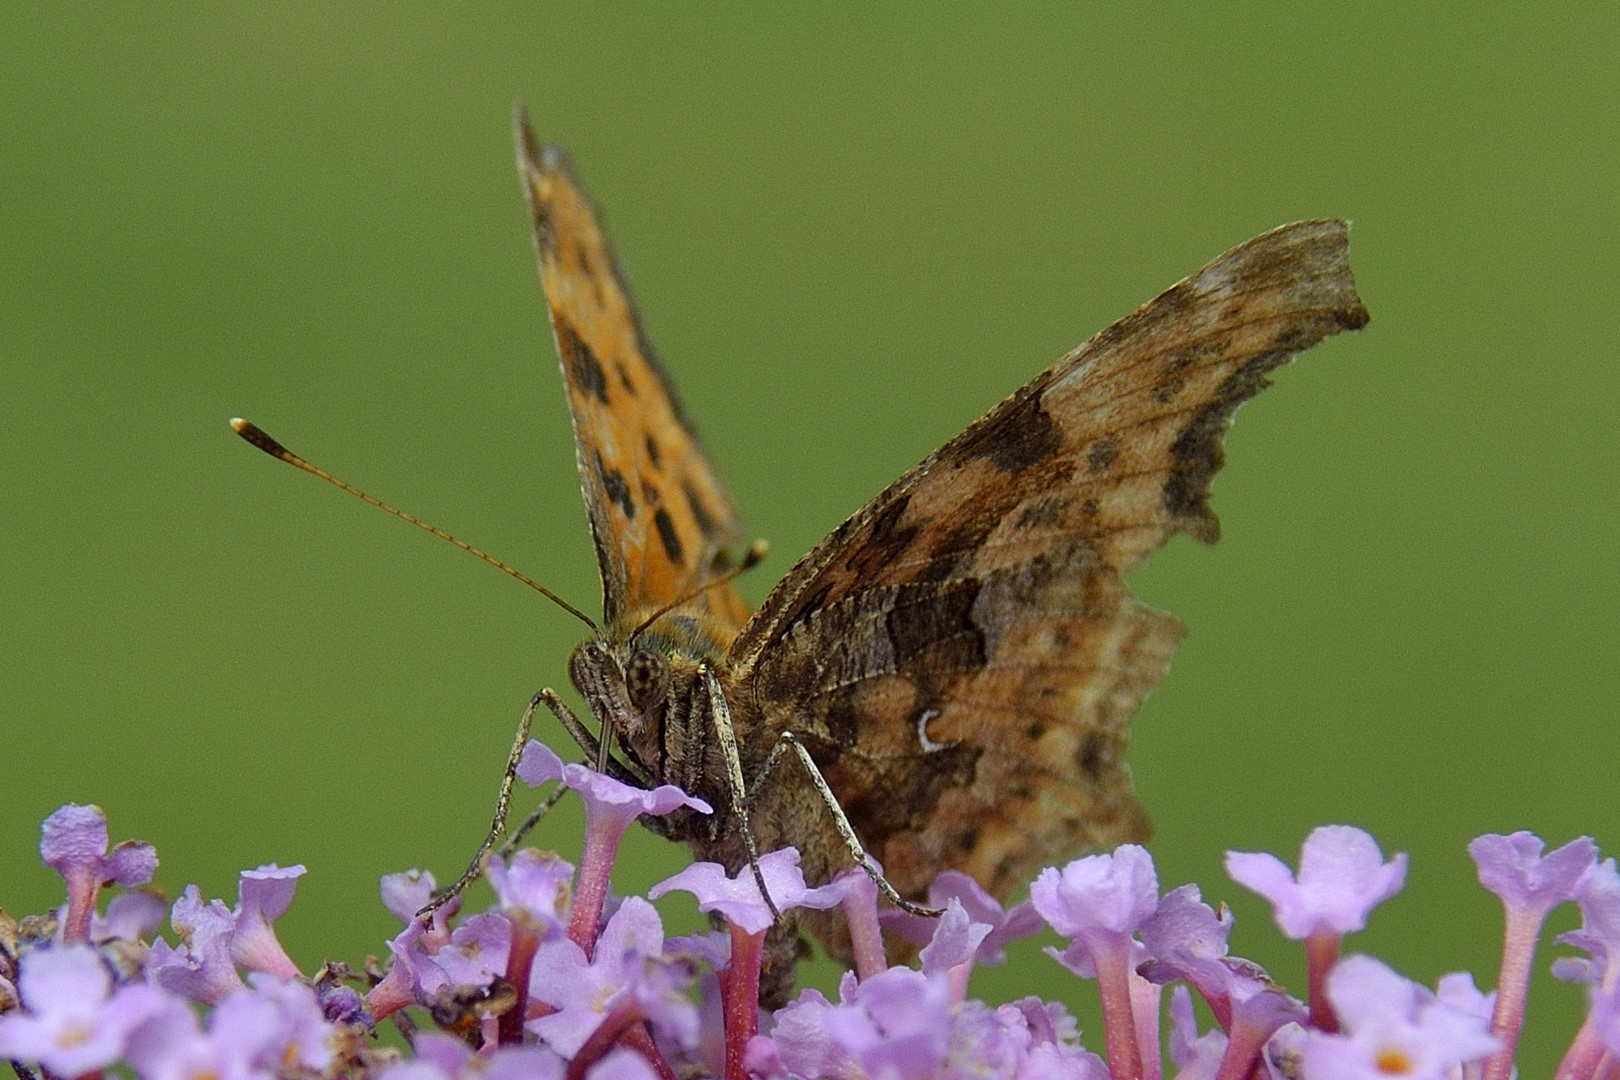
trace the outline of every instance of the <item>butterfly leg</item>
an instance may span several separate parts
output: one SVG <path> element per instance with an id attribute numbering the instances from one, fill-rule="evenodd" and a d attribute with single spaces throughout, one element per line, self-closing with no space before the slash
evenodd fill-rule
<path id="1" fill-rule="evenodd" d="M 774 914 L 781 918 L 766 888 L 758 863 L 757 845 L 747 814 L 756 796 L 775 768 L 792 751 L 800 761 L 832 817 L 835 826 L 854 860 L 893 904 L 910 913 L 934 918 L 942 914 L 941 910 L 917 904 L 902 897 L 872 863 L 842 807 L 806 747 L 789 732 L 785 732 L 771 750 L 752 785 L 746 782 L 742 773 L 741 760 L 729 706 L 716 676 L 705 664 L 700 670 L 709 698 L 718 738 L 725 760 L 729 783 L 757 886 Z"/>
<path id="2" fill-rule="evenodd" d="M 482 873 L 481 860 L 504 831 L 510 805 L 511 795 L 523 749 L 527 742 L 534 715 L 541 704 L 547 705 L 561 720 L 565 712 L 577 727 L 578 722 L 554 692 L 548 688 L 536 693 L 524 710 L 501 783 L 496 808 L 489 831 L 463 874 L 449 887 L 440 891 L 416 913 L 419 918 L 425 918 L 448 901 L 464 892 Z M 543 804 L 548 811 L 562 788 Z M 532 822 L 525 822 L 525 830 L 532 827 Z"/>
<path id="3" fill-rule="evenodd" d="M 768 756 L 748 796 L 758 791 L 777 764 L 791 752 L 801 764 L 830 814 L 835 827 L 854 861 L 874 882 L 888 900 L 906 912 L 926 917 L 937 917 L 943 914 L 942 910 L 913 902 L 901 897 L 891 884 L 875 866 L 860 841 L 840 802 L 806 748 L 791 732 L 783 732 Z"/>
<path id="4" fill-rule="evenodd" d="M 780 920 L 782 916 L 767 888 L 760 866 L 756 839 L 748 816 L 749 790 L 744 781 L 739 750 L 729 704 L 714 672 L 706 663 L 699 668 L 725 764 L 733 808 L 739 820 L 753 876 L 762 897 L 776 919 Z"/>

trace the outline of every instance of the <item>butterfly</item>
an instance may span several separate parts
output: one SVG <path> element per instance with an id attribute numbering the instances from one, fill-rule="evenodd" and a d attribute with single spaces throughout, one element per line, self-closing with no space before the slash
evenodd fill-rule
<path id="1" fill-rule="evenodd" d="M 644 783 L 672 783 L 716 808 L 712 817 L 687 810 L 648 824 L 736 873 L 760 852 L 793 845 L 813 885 L 853 863 L 850 830 L 901 896 L 918 898 L 942 870 L 963 870 L 999 897 L 1055 860 L 1146 838 L 1150 828 L 1123 761 L 1129 718 L 1165 674 L 1183 626 L 1128 594 L 1123 576 L 1177 531 L 1213 543 L 1219 526 L 1206 500 L 1233 412 L 1267 385 L 1269 373 L 1327 336 L 1368 323 L 1347 262 L 1347 223 L 1323 219 L 1286 225 L 1237 247 L 1069 353 L 888 487 L 797 562 L 754 611 L 733 585 L 745 537 L 733 501 L 652 347 L 599 218 L 559 147 L 541 147 L 521 114 L 515 126 L 518 160 L 575 437 L 578 468 L 602 582 L 603 622 L 569 660 L 569 675 L 601 727 L 600 757 Z M 800 943 L 785 919 L 768 942 L 770 978 L 783 994 Z M 810 913 L 804 924 L 835 952 L 843 946 L 836 918 Z"/>

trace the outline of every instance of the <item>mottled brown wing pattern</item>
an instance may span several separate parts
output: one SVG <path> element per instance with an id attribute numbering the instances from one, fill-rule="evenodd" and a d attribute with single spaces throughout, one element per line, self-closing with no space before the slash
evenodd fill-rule
<path id="1" fill-rule="evenodd" d="M 730 695 L 758 711 L 768 731 L 791 730 L 806 741 L 862 837 L 901 892 L 917 896 L 942 869 L 961 868 L 999 895 L 1039 867 L 1081 849 L 1143 839 L 1149 828 L 1122 761 L 1128 719 L 1161 678 L 1182 632 L 1178 621 L 1133 599 L 1124 588 L 1123 575 L 1178 530 L 1212 543 L 1219 528 L 1207 501 L 1210 480 L 1222 463 L 1221 438 L 1238 406 L 1267 386 L 1267 374 L 1326 336 L 1367 323 L 1348 265 L 1345 222 L 1309 221 L 1281 227 L 1231 251 L 1066 356 L 907 474 L 822 542 L 787 575 L 731 647 Z M 833 844 L 804 853 L 811 879 L 846 860 Z"/>
<path id="2" fill-rule="evenodd" d="M 562 149 L 539 146 L 525 118 L 516 120 L 518 163 L 532 215 L 535 243 L 575 433 L 578 465 L 603 584 L 605 617 L 610 637 L 621 637 L 646 615 L 694 591 L 708 576 L 729 567 L 725 549 L 743 539 L 730 494 L 709 463 L 674 390 L 654 354 L 594 208 L 573 177 Z M 691 607 L 736 628 L 751 610 L 729 583 L 705 591 Z"/>

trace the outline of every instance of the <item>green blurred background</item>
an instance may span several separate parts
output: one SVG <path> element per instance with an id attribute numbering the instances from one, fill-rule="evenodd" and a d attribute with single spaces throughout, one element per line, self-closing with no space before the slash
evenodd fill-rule
<path id="1" fill-rule="evenodd" d="M 415 865 L 451 877 L 481 835 L 516 718 L 533 690 L 561 682 L 577 625 L 509 580 L 254 452 L 224 425 L 241 412 L 324 466 L 514 562 L 589 609 L 598 592 L 508 132 L 513 100 L 525 100 L 543 138 L 564 142 L 607 215 L 652 331 L 754 531 L 775 545 L 752 596 L 883 485 L 1073 345 L 1244 238 L 1296 217 L 1346 215 L 1371 327 L 1312 351 L 1238 421 L 1214 500 L 1227 536 L 1214 550 L 1178 538 L 1134 580 L 1140 595 L 1184 618 L 1192 633 L 1136 724 L 1130 761 L 1159 828 L 1153 847 L 1165 887 L 1192 880 L 1239 912 L 1234 946 L 1299 987 L 1296 953 L 1219 867 L 1225 848 L 1296 852 L 1315 823 L 1354 822 L 1413 859 L 1408 886 L 1354 942 L 1423 981 L 1462 967 L 1494 985 L 1500 911 L 1476 885 L 1463 846 L 1476 833 L 1531 828 L 1556 844 L 1583 832 L 1616 846 L 1617 522 L 1620 8 L 1599 4 L 1491 6 L 1001 7 L 913 10 L 552 6 L 274 5 L 214 12 L 82 5 L 0 16 L 0 719 L 8 752 L 0 788 L 0 902 L 16 913 L 54 904 L 58 887 L 35 857 L 39 819 L 67 799 L 103 804 L 115 833 L 157 843 L 163 885 L 233 898 L 237 870 L 273 860 L 310 867 L 282 933 L 301 964 L 378 952 L 395 925 L 375 901 L 378 874 Z M 1581 992 L 1543 978 L 1532 997 L 1525 1074 L 1548 1071 L 1582 1014 Z M 1091 995 L 1033 950 L 1018 973 L 985 980 L 989 996 L 1037 989 L 1086 1008 Z M 636 890 L 676 868 L 681 854 L 638 831 L 616 880 Z M 542 838 L 576 855 L 578 826 L 568 817 Z"/>

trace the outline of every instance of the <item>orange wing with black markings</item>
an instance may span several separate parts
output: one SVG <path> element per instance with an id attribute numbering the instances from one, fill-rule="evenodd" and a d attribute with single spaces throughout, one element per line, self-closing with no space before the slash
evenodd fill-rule
<path id="1" fill-rule="evenodd" d="M 604 613 L 610 637 L 623 637 L 645 616 L 696 591 L 713 576 L 733 566 L 726 550 L 743 539 L 732 499 L 703 452 L 694 429 L 648 341 L 628 289 L 592 204 L 576 183 L 561 148 L 539 146 L 524 116 L 516 119 L 517 161 L 532 215 L 535 244 L 571 414 L 581 481 L 603 585 Z M 701 591 L 684 610 L 711 616 L 733 629 L 745 622 L 750 608 L 729 582 Z"/>

